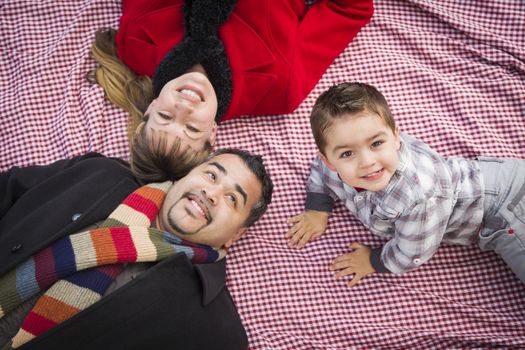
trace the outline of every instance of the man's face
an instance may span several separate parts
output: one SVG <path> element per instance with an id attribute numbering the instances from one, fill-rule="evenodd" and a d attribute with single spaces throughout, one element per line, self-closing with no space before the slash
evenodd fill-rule
<path id="1" fill-rule="evenodd" d="M 185 240 L 195 243 L 205 244 L 217 248 L 223 247 L 227 248 L 248 229 L 242 226 L 249 215 L 252 208 L 260 199 L 262 190 L 260 182 L 239 156 L 231 154 L 221 154 L 195 168 L 187 175 L 178 181 L 170 188 L 160 211 L 159 220 L 160 229 L 173 233 Z"/>
<path id="2" fill-rule="evenodd" d="M 327 141 L 325 149 L 326 156 L 320 155 L 330 169 L 337 172 L 342 180 L 348 185 L 371 191 L 379 191 L 385 188 L 398 166 L 398 151 L 400 147 L 399 131 L 392 131 L 385 121 L 375 114 L 366 111 L 355 115 L 350 115 L 335 121 L 326 131 L 326 137 Z"/>

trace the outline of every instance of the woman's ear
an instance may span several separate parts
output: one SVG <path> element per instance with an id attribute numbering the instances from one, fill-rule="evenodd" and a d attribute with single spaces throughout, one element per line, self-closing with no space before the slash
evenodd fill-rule
<path id="1" fill-rule="evenodd" d="M 213 147 L 215 145 L 216 139 L 217 128 L 217 124 L 215 121 L 212 128 L 212 131 L 208 140 L 211 146 Z"/>
<path id="2" fill-rule="evenodd" d="M 335 172 L 337 172 L 336 168 L 330 163 L 326 156 L 319 152 L 320 157 L 324 164 L 331 170 Z"/>

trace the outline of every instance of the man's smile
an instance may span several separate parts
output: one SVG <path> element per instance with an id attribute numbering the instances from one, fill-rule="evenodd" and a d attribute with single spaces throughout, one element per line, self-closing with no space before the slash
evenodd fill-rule
<path id="1" fill-rule="evenodd" d="M 208 223 L 211 222 L 211 218 L 207 200 L 198 195 L 194 193 L 188 193 L 183 196 L 190 202 L 190 206 L 185 208 L 189 215 L 195 217 L 199 216 L 205 219 Z"/>

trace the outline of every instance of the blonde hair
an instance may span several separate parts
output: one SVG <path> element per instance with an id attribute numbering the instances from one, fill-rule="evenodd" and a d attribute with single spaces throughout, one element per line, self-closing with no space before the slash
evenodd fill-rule
<path id="1" fill-rule="evenodd" d="M 99 65 L 91 74 L 91 79 L 94 79 L 104 90 L 106 97 L 114 104 L 125 110 L 129 114 L 128 125 L 128 140 L 131 144 L 135 131 L 142 120 L 145 111 L 153 99 L 153 88 L 151 80 L 148 76 L 140 76 L 135 73 L 120 60 L 117 55 L 115 39 L 117 31 L 111 28 L 104 28 L 98 30 L 95 34 L 95 39 L 91 48 L 91 55 L 97 61 Z"/>

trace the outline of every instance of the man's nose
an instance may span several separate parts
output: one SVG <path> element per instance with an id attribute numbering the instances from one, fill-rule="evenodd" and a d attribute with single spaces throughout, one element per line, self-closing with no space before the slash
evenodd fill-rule
<path id="1" fill-rule="evenodd" d="M 202 194 L 208 201 L 211 205 L 215 206 L 218 202 L 218 188 L 210 187 L 206 188 L 204 188 L 201 190 Z"/>

